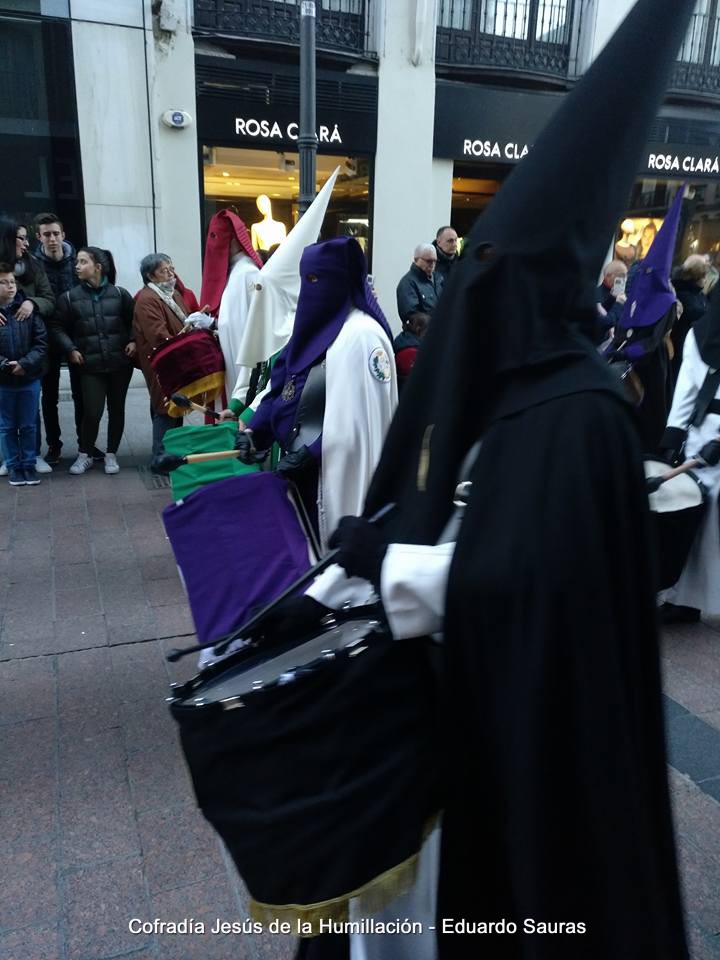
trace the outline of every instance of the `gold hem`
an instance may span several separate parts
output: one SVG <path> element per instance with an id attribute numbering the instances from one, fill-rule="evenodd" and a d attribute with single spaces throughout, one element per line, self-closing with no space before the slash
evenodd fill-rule
<path id="1" fill-rule="evenodd" d="M 417 877 L 418 852 L 354 890 L 329 900 L 308 904 L 290 904 L 276 905 L 261 903 L 251 898 L 249 906 L 252 919 L 261 922 L 266 928 L 272 921 L 291 922 L 292 933 L 302 937 L 314 937 L 320 935 L 319 921 L 347 922 L 349 917 L 349 902 L 356 899 L 359 912 L 364 915 L 378 913 L 411 888 Z M 428 821 L 423 832 L 423 844 L 438 822 L 439 814 Z M 312 932 L 301 931 L 300 924 L 312 924 Z"/>

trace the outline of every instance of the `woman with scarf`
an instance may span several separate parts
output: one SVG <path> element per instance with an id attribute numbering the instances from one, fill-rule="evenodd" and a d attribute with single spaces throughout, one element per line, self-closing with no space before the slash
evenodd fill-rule
<path id="1" fill-rule="evenodd" d="M 92 246 L 79 248 L 75 269 L 81 283 L 62 295 L 59 301 L 57 318 L 53 326 L 54 337 L 70 363 L 80 367 L 83 402 L 83 416 L 81 428 L 81 449 L 69 472 L 80 476 L 93 466 L 92 456 L 106 402 L 108 410 L 107 451 L 104 458 L 106 475 L 120 472 L 116 455 L 123 434 L 126 396 L 132 374 L 136 347 L 132 332 L 133 300 L 128 291 L 115 285 L 116 271 L 111 251 Z"/>
<path id="2" fill-rule="evenodd" d="M 275 441 L 285 451 L 276 470 L 295 482 L 323 547 L 343 514 L 360 512 L 397 400 L 397 386 L 389 326 L 367 282 L 367 265 L 361 247 L 354 238 L 339 238 L 307 246 L 300 262 L 301 285 L 292 336 L 273 367 L 271 387 L 249 424 L 248 432 L 241 432 L 237 441 L 245 462 L 262 459 Z"/>
<path id="3" fill-rule="evenodd" d="M 138 351 L 138 359 L 150 393 L 150 410 L 153 430 L 152 449 L 153 460 L 164 452 L 163 438 L 168 429 L 183 426 L 183 419 L 169 416 L 163 391 L 150 362 L 153 351 L 182 330 L 189 316 L 189 310 L 178 286 L 171 258 L 163 253 L 151 253 L 144 257 L 139 266 L 144 286 L 136 296 L 133 321 L 133 330 Z"/>

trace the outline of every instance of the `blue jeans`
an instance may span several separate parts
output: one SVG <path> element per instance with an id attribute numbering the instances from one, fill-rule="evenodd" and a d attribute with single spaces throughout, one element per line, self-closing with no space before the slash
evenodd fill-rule
<path id="1" fill-rule="evenodd" d="M 0 386 L 0 448 L 7 470 L 31 468 L 35 466 L 36 452 L 36 422 L 40 393 L 40 379 L 15 386 Z"/>

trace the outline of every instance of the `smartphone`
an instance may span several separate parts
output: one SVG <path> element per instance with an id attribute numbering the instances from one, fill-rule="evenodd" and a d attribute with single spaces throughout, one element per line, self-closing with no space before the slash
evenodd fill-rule
<path id="1" fill-rule="evenodd" d="M 621 294 L 625 292 L 626 286 L 626 279 L 622 277 L 616 277 L 613 282 L 612 291 L 613 296 L 616 298 Z"/>

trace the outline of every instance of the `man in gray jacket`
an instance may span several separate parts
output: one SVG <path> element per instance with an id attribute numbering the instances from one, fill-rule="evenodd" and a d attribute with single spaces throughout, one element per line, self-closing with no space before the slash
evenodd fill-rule
<path id="1" fill-rule="evenodd" d="M 411 314 L 419 312 L 431 315 L 437 303 L 439 292 L 436 286 L 434 273 L 437 262 L 437 252 L 433 244 L 420 244 L 415 248 L 412 265 L 407 273 L 401 278 L 396 291 L 398 312 L 404 327 L 408 318 Z"/>

